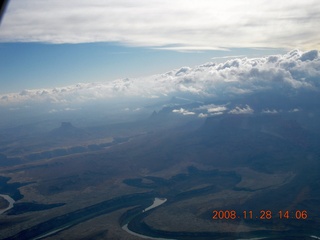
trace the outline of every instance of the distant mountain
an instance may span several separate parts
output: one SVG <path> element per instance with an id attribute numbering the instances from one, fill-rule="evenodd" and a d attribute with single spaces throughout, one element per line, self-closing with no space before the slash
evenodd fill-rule
<path id="1" fill-rule="evenodd" d="M 84 130 L 80 128 L 75 127 L 69 122 L 61 122 L 61 124 L 59 128 L 54 129 L 50 132 L 50 136 L 52 137 L 59 138 L 78 138 L 87 137 L 89 134 Z"/>

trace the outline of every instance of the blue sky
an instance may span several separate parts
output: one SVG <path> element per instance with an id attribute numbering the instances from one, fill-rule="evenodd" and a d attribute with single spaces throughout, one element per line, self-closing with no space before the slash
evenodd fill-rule
<path id="1" fill-rule="evenodd" d="M 112 43 L 90 43 L 68 44 L 22 43 L 0 43 L 0 73 L 1 93 L 14 92 L 19 92 L 25 89 L 46 88 L 60 87 L 83 82 L 95 82 L 115 80 L 119 78 L 147 76 L 166 72 L 170 70 L 184 66 L 193 66 L 212 61 L 216 62 L 225 61 L 225 56 L 255 56 L 275 53 L 281 51 L 273 49 L 254 50 L 246 49 L 233 49 L 229 51 L 217 51 L 183 52 L 167 50 L 161 50 L 139 47 L 127 47 Z"/>
<path id="2" fill-rule="evenodd" d="M 187 0 L 164 1 L 154 0 L 128 1 L 130 0 L 86 1 L 39 0 L 21 1 L 17 0 L 10 2 L 0 28 L 0 93 L 18 92 L 24 89 L 49 88 L 69 85 L 81 82 L 91 82 L 110 81 L 118 78 L 146 76 L 164 72 L 183 66 L 193 66 L 212 61 L 222 61 L 227 56 L 255 57 L 280 53 L 296 48 L 304 50 L 317 49 L 319 45 L 319 20 L 320 14 L 319 5 L 315 0 L 297 1 L 270 1 L 258 0 L 254 1 L 244 0 L 240 2 L 235 0 L 214 1 L 204 0 L 195 1 Z"/>

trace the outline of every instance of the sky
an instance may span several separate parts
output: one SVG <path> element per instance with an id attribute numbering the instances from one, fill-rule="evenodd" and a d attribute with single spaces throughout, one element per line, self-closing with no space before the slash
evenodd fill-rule
<path id="1" fill-rule="evenodd" d="M 0 25 L 0 94 L 12 92 L 20 92 L 26 89 L 48 88 L 61 87 L 79 83 L 108 82 L 116 79 L 135 78 L 162 73 L 185 66 L 193 67 L 208 62 L 222 62 L 229 58 L 248 57 L 257 57 L 285 53 L 292 49 L 308 50 L 320 48 L 320 6 L 317 0 L 291 1 L 259 0 L 219 0 L 215 1 L 207 0 L 108 0 L 104 1 L 64 0 L 11 0 Z"/>
<path id="2" fill-rule="evenodd" d="M 173 114 L 203 118 L 225 114 L 276 114 L 284 112 L 292 112 L 308 110 L 304 106 L 306 95 L 316 102 L 320 91 L 320 54 L 318 50 L 303 51 L 293 50 L 284 54 L 279 54 L 262 57 L 249 58 L 240 56 L 227 59 L 220 63 L 208 63 L 194 67 L 182 67 L 160 74 L 143 77 L 118 79 L 109 81 L 80 83 L 61 87 L 28 89 L 13 93 L 0 94 L 0 129 L 49 120 L 74 122 L 86 125 L 104 124 L 108 121 L 119 121 L 149 117 L 154 110 L 158 111 L 167 106 L 174 106 Z M 248 100 L 247 96 L 261 96 L 271 99 L 263 102 Z M 287 105 L 287 101 L 282 102 L 277 100 L 297 98 L 291 104 Z M 235 99 L 240 100 L 235 104 L 231 104 Z M 187 107 L 186 103 L 193 103 Z M 244 99 L 249 101 L 244 103 Z M 178 101 L 182 105 L 177 105 Z"/>
<path id="3" fill-rule="evenodd" d="M 201 100 L 216 98 L 222 99 L 226 99 L 245 94 L 264 91 L 282 91 L 284 95 L 291 91 L 293 93 L 299 90 L 304 90 L 319 91 L 320 67 L 320 55 L 318 50 L 303 51 L 297 50 L 293 50 L 285 54 L 280 54 L 263 57 L 250 58 L 242 57 L 227 59 L 221 63 L 208 63 L 194 67 L 183 67 L 169 71 L 165 73 L 142 77 L 118 79 L 110 81 L 81 83 L 67 86 L 50 88 L 27 89 L 16 93 L 0 94 L 0 106 L 13 104 L 30 106 L 36 103 L 40 103 L 52 105 L 69 107 L 91 101 L 99 100 L 107 100 L 109 101 L 125 99 L 144 101 L 151 102 L 152 99 L 161 99 L 175 96 L 186 99 Z"/>

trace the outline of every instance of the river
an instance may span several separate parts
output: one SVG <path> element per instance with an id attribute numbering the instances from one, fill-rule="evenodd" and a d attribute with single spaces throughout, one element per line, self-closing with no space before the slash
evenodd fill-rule
<path id="1" fill-rule="evenodd" d="M 175 240 L 173 239 L 161 238 L 157 238 L 144 235 L 136 233 L 136 232 L 131 231 L 128 227 L 129 222 L 123 226 L 122 225 L 122 229 L 129 233 L 129 234 L 145 239 L 163 240 Z M 153 204 L 146 208 L 140 213 L 142 213 L 146 212 L 161 205 L 167 201 L 167 199 L 163 198 L 155 198 Z"/>
<path id="2" fill-rule="evenodd" d="M 5 200 L 9 202 L 9 206 L 7 208 L 3 209 L 0 210 L 0 215 L 7 211 L 8 210 L 12 208 L 13 208 L 13 206 L 15 202 L 14 198 L 13 200 L 9 195 L 0 194 L 0 197 L 4 198 Z"/>

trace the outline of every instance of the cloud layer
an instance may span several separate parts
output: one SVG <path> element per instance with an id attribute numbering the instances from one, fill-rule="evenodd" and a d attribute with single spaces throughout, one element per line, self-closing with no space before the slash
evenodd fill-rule
<path id="1" fill-rule="evenodd" d="M 97 0 L 88 1 L 70 0 L 66 1 L 60 0 L 30 0 L 28 1 L 11 1 L 1 27 L 0 38 L 1 42 L 12 41 L 62 43 L 109 42 L 119 42 L 123 44 L 134 46 L 145 46 L 176 50 L 201 50 L 242 47 L 302 48 L 306 49 L 319 48 L 320 6 L 317 0 L 294 0 L 281 2 L 274 0 L 241 0 L 219 0 L 215 1 L 205 0 L 194 1 L 190 0 L 139 0 L 135 1 L 127 0 L 109 0 L 105 1 Z"/>
<path id="2" fill-rule="evenodd" d="M 19 93 L 4 94 L 0 96 L 0 105 L 11 105 L 23 103 L 39 103 L 64 104 L 81 103 L 98 100 L 117 100 L 126 101 L 127 98 L 144 100 L 149 99 L 155 99 L 174 96 L 198 100 L 209 98 L 215 98 L 226 99 L 243 94 L 268 90 L 286 92 L 292 92 L 302 89 L 307 89 L 315 91 L 319 91 L 320 83 L 320 61 L 319 52 L 315 50 L 304 52 L 298 50 L 294 50 L 284 55 L 277 55 L 258 58 L 251 58 L 233 59 L 219 64 L 213 63 L 209 63 L 192 68 L 188 67 L 184 67 L 162 74 L 143 78 L 133 79 L 119 79 L 111 82 L 89 83 L 80 83 L 76 85 L 51 89 L 46 89 L 24 90 Z M 226 110 L 225 106 L 209 106 L 207 108 L 209 113 L 218 113 Z M 241 108 L 237 110 L 241 113 Z"/>

